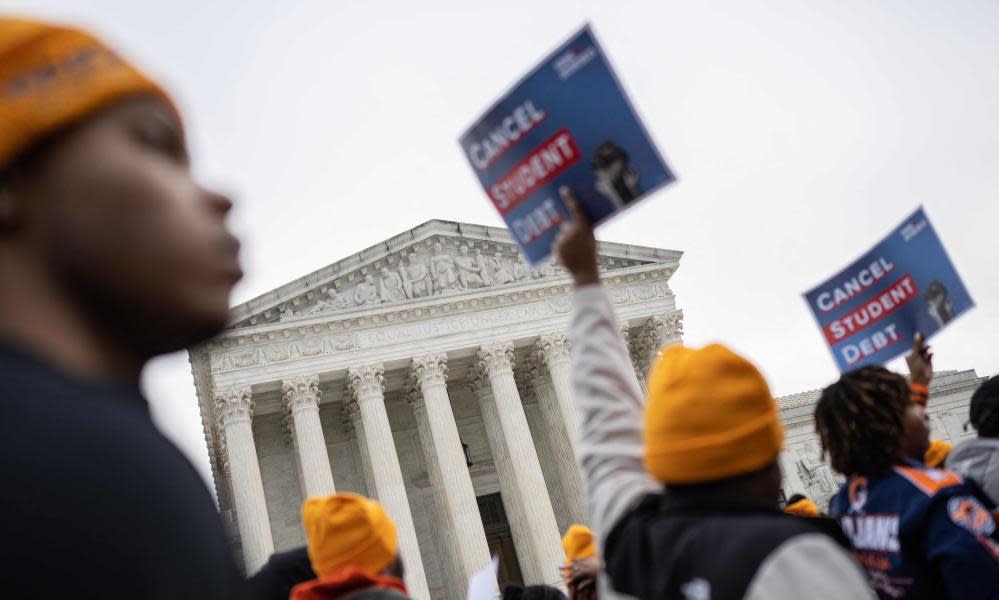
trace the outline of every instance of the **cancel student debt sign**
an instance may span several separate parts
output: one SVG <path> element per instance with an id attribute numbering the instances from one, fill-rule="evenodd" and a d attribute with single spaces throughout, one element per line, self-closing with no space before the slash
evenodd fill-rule
<path id="1" fill-rule="evenodd" d="M 558 188 L 564 185 L 572 189 L 592 221 L 598 223 L 654 190 L 675 180 L 642 125 L 590 29 L 587 25 L 520 81 L 461 136 L 459 142 L 486 193 L 507 224 L 527 261 L 534 267 L 548 260 L 560 224 L 570 216 L 559 197 Z"/>
<path id="2" fill-rule="evenodd" d="M 915 332 L 921 332 L 927 339 L 973 306 L 973 302 L 921 207 L 865 255 L 829 280 L 804 295 L 842 373 L 865 365 L 883 363 L 909 350 Z"/>

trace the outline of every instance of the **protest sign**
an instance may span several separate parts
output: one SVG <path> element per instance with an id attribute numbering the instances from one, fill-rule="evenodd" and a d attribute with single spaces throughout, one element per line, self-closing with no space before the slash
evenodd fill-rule
<path id="1" fill-rule="evenodd" d="M 461 136 L 459 142 L 486 193 L 507 224 L 524 257 L 533 267 L 548 261 L 560 224 L 571 216 L 558 195 L 559 186 L 569 186 L 592 221 L 597 224 L 675 179 L 640 121 L 588 25 L 542 61 L 497 102 Z"/>
<path id="2" fill-rule="evenodd" d="M 915 333 L 920 331 L 927 340 L 954 319 L 975 305 L 921 207 L 872 249 L 844 270 L 804 295 L 832 352 L 840 371 L 845 372 L 865 365 L 883 363 L 909 350 Z"/>

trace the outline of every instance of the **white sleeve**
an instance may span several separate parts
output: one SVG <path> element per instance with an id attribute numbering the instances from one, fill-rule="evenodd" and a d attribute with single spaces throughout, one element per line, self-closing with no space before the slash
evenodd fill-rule
<path id="1" fill-rule="evenodd" d="M 605 289 L 599 285 L 578 287 L 574 293 L 571 326 L 573 391 L 581 416 L 578 450 L 585 482 L 587 512 L 601 547 L 617 521 L 646 494 L 660 490 L 660 485 L 648 475 L 643 462 L 643 442 L 642 435 L 644 398 L 615 318 L 613 305 Z"/>
<path id="2" fill-rule="evenodd" d="M 774 600 L 807 598 L 824 600 L 841 599 L 876 598 L 862 570 L 849 554 L 828 537 L 822 534 L 806 534 L 793 537 L 774 550 L 760 566 L 747 591 L 745 600 Z"/>

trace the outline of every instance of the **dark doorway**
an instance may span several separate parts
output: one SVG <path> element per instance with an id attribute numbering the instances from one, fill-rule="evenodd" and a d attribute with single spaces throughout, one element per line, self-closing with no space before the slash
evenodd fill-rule
<path id="1" fill-rule="evenodd" d="M 500 494 L 496 493 L 477 497 L 478 505 L 484 528 L 490 553 L 499 556 L 498 580 L 501 590 L 505 584 L 514 584 L 523 585 L 523 579 L 516 552 L 510 528 Z"/>

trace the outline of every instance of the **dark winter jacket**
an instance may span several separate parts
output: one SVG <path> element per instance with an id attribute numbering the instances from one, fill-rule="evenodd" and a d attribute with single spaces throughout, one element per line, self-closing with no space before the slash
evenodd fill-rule
<path id="1" fill-rule="evenodd" d="M 857 560 L 867 571 L 872 584 L 882 599 L 999 598 L 999 551 L 992 503 L 974 483 L 964 481 L 956 473 L 913 464 L 906 466 L 897 466 L 889 474 L 877 478 L 851 477 L 831 501 L 831 514 L 839 518 L 844 532 L 852 539 Z"/>
<path id="2" fill-rule="evenodd" d="M 773 597 L 780 589 L 767 582 L 771 572 L 778 577 L 797 578 L 815 577 L 817 587 L 823 579 L 842 588 L 844 598 L 855 592 L 867 593 L 857 568 L 837 546 L 849 546 L 834 520 L 810 519 L 786 515 L 772 505 L 742 498 L 721 498 L 713 496 L 679 496 L 668 493 L 647 495 L 636 508 L 624 516 L 608 537 L 605 550 L 607 572 L 616 590 L 640 598 L 685 598 L 737 599 L 747 597 Z M 821 562 L 808 562 L 807 555 L 825 557 Z"/>

